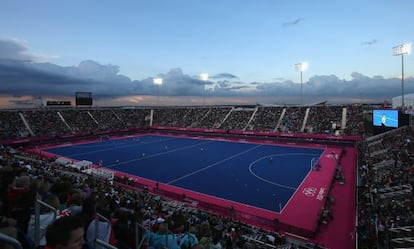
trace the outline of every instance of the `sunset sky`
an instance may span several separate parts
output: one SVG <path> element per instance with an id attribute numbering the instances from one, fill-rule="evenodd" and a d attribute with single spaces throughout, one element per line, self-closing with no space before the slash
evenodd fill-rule
<path id="1" fill-rule="evenodd" d="M 325 100 L 331 103 L 353 103 L 389 100 L 393 97 L 401 95 L 401 56 L 393 56 L 392 47 L 414 41 L 412 14 L 414 9 L 414 0 L 350 0 L 346 1 L 326 0 L 138 0 L 111 1 L 85 0 L 60 1 L 52 0 L 33 1 L 13 0 L 1 0 L 0 9 L 0 108 L 8 108 L 22 105 L 26 107 L 35 105 L 44 100 L 73 100 L 76 91 L 92 91 L 95 105 L 157 105 L 242 104 L 262 103 L 277 104 L 289 104 L 312 103 Z M 414 55 L 405 55 L 404 60 L 406 94 L 414 92 Z M 295 69 L 295 64 L 308 61 L 309 67 L 303 74 L 303 99 L 300 98 L 300 72 Z M 153 84 L 153 77 L 163 77 L 163 84 L 159 86 Z M 209 73 L 208 81 L 199 80 L 200 73 Z"/>

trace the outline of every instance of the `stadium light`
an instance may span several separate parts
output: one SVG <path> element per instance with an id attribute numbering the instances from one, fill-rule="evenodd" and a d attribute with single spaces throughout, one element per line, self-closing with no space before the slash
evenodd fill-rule
<path id="1" fill-rule="evenodd" d="M 402 73 L 401 77 L 402 87 L 401 106 L 401 110 L 404 111 L 405 107 L 404 106 L 404 54 L 410 54 L 411 52 L 411 43 L 407 43 L 405 44 L 399 45 L 392 48 L 394 57 L 395 56 L 401 56 L 402 68 Z"/>
<path id="2" fill-rule="evenodd" d="M 205 82 L 208 81 L 209 77 L 209 74 L 207 73 L 201 73 L 199 77 L 200 77 L 200 78 L 203 82 L 203 104 L 205 107 L 206 103 L 206 98 L 205 94 L 206 96 Z"/>
<path id="3" fill-rule="evenodd" d="M 156 85 L 157 85 L 157 106 L 159 106 L 159 89 L 160 87 L 163 83 L 163 79 L 159 77 L 157 77 L 153 79 L 153 84 Z"/>
<path id="4" fill-rule="evenodd" d="M 303 72 L 307 70 L 308 66 L 308 62 L 303 62 L 295 64 L 295 69 L 298 71 L 300 71 L 300 85 L 301 83 L 300 92 L 300 96 L 301 106 L 303 103 L 303 78 L 302 76 Z"/>

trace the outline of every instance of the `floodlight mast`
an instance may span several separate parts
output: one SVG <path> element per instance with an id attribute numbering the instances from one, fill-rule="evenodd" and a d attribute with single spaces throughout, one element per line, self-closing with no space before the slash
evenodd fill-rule
<path id="1" fill-rule="evenodd" d="M 157 85 L 157 106 L 159 106 L 159 89 L 160 87 L 163 83 L 163 79 L 159 77 L 157 77 L 153 79 L 153 84 L 156 85 Z"/>
<path id="2" fill-rule="evenodd" d="M 308 63 L 306 62 L 303 62 L 295 64 L 295 69 L 298 71 L 300 71 L 300 100 L 302 106 L 303 104 L 303 79 L 302 75 L 304 71 L 308 68 Z"/>
<path id="3" fill-rule="evenodd" d="M 205 107 L 206 103 L 206 98 L 205 94 L 206 96 L 205 82 L 208 81 L 209 77 L 209 74 L 207 73 L 201 73 L 199 77 L 200 77 L 200 78 L 203 82 L 203 104 Z"/>
<path id="4" fill-rule="evenodd" d="M 405 43 L 407 44 L 402 44 L 394 47 L 392 48 L 394 57 L 395 56 L 401 56 L 402 73 L 401 76 L 402 87 L 401 106 L 401 110 L 403 111 L 405 110 L 404 101 L 404 54 L 410 54 L 411 52 L 411 43 Z"/>

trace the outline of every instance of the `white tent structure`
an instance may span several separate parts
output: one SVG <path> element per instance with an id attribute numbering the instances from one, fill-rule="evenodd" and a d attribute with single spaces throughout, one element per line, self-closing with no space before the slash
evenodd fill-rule
<path id="1" fill-rule="evenodd" d="M 67 165 L 72 163 L 72 160 L 64 157 L 60 157 L 56 159 L 55 162 L 60 165 Z"/>
<path id="2" fill-rule="evenodd" d="M 414 93 L 410 93 L 412 94 L 404 94 L 404 105 L 406 109 L 410 110 L 414 109 Z M 393 98 L 392 99 L 392 107 L 393 109 L 397 109 L 397 108 L 401 107 L 402 103 L 402 96 L 398 96 Z"/>
<path id="3" fill-rule="evenodd" d="M 82 161 L 79 161 L 69 165 L 69 167 L 75 168 L 82 171 L 88 169 L 92 166 L 92 162 L 84 160 L 80 160 Z"/>

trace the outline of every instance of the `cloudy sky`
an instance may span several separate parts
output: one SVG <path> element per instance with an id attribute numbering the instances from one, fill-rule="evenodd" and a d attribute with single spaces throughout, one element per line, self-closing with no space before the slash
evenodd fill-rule
<path id="1" fill-rule="evenodd" d="M 333 103 L 356 103 L 370 101 L 383 102 L 401 94 L 401 56 L 393 56 L 392 47 L 414 41 L 412 14 L 414 0 L 295 0 L 125 0 L 121 1 L 79 0 L 66 1 L 46 0 L 39 1 L 1 0 L 0 17 L 0 107 L 6 108 L 26 104 L 36 104 L 46 100 L 73 100 L 76 91 L 92 91 L 95 105 L 181 105 L 216 104 L 287 103 L 291 104 L 310 103 L 327 100 Z M 404 57 L 405 81 L 405 93 L 414 93 L 414 55 L 408 55 Z M 302 84 L 299 70 L 295 71 L 295 63 L 308 62 L 310 67 L 302 73 Z M 159 86 L 153 84 L 153 77 L 163 77 L 163 84 Z M 208 81 L 199 80 L 200 73 L 209 73 Z"/>

